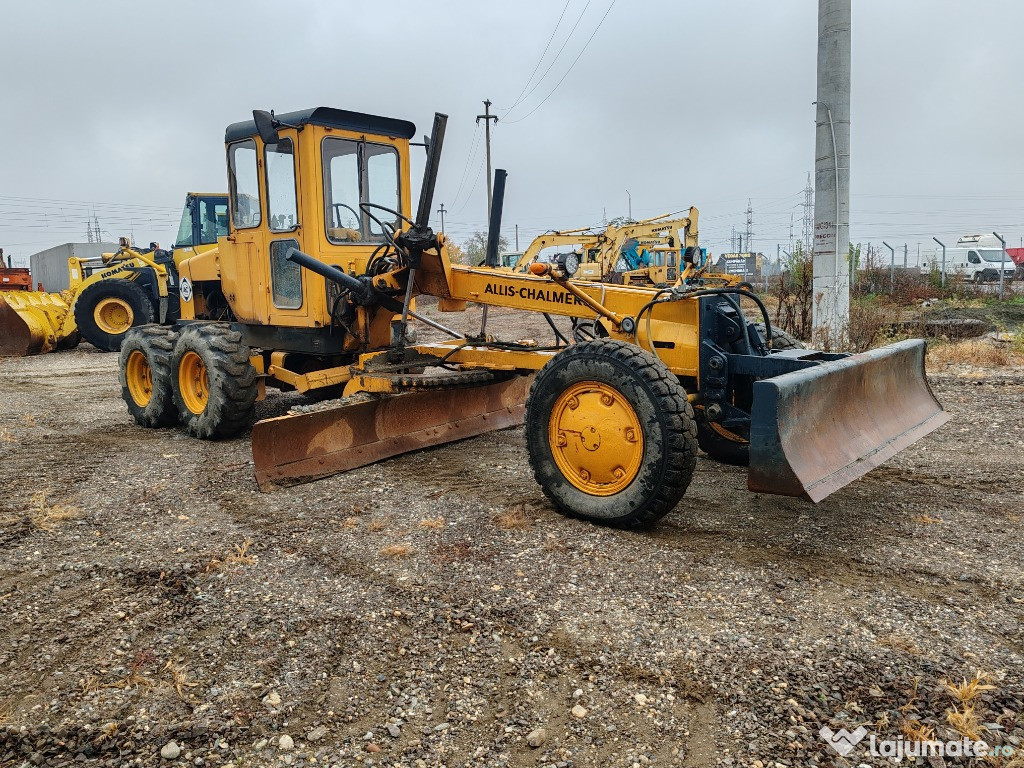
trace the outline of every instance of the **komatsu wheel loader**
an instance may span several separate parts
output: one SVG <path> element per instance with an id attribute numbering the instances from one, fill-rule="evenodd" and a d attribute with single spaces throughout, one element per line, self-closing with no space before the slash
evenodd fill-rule
<path id="1" fill-rule="evenodd" d="M 96 259 L 68 258 L 69 288 L 63 292 L 20 291 L 15 295 L 0 295 L 0 355 L 28 355 L 73 347 L 81 337 L 102 351 L 118 351 L 129 328 L 151 323 L 173 323 L 178 317 L 177 265 L 186 258 L 215 249 L 218 236 L 227 234 L 227 196 L 222 193 L 188 193 L 175 244 L 171 251 L 161 250 L 155 243 L 148 249 L 133 249 L 126 238 L 121 238 L 119 250 Z"/>
<path id="2" fill-rule="evenodd" d="M 924 379 L 924 343 L 912 340 L 855 356 L 796 349 L 776 350 L 768 314 L 755 296 L 735 288 L 639 287 L 574 280 L 579 264 L 573 253 L 521 273 L 496 266 L 506 173 L 495 174 L 486 265 L 452 264 L 446 239 L 428 227 L 447 120 L 436 114 L 417 206 L 412 210 L 409 145 L 416 128 L 403 120 L 323 107 L 277 116 L 261 111 L 225 131 L 232 230 L 213 253 L 196 255 L 179 264 L 182 317 L 174 327 L 146 326 L 129 331 L 121 350 L 119 378 L 128 410 L 140 425 L 152 427 L 178 423 L 200 439 L 233 436 L 246 429 L 267 383 L 304 392 L 339 386 L 358 401 L 326 410 L 259 421 L 251 432 L 257 479 L 261 487 L 320 477 L 413 450 L 523 423 L 532 472 L 555 508 L 568 515 L 628 527 L 651 524 L 674 508 L 688 489 L 697 458 L 698 424 L 716 424 L 732 460 L 740 450 L 749 463 L 749 489 L 819 501 L 947 420 Z M 495 326 L 467 336 L 417 311 L 416 296 L 436 296 L 441 311 L 462 311 L 468 302 L 594 322 L 597 339 L 565 346 L 495 339 Z M 450 338 L 441 342 L 418 343 L 410 332 L 413 319 Z M 741 301 L 751 301 L 764 318 L 764 335 L 741 312 Z M 713 456 L 723 447 L 711 441 L 704 446 Z"/>

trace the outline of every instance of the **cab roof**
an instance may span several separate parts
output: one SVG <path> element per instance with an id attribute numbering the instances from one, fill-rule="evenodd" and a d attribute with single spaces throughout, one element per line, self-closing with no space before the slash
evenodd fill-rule
<path id="1" fill-rule="evenodd" d="M 410 139 L 415 135 L 415 125 L 411 122 L 394 118 L 379 116 L 327 107 L 317 107 L 304 110 L 274 115 L 281 123 L 300 126 L 308 124 L 359 132 Z M 257 132 L 254 120 L 230 124 L 225 131 L 225 143 L 256 136 Z"/>

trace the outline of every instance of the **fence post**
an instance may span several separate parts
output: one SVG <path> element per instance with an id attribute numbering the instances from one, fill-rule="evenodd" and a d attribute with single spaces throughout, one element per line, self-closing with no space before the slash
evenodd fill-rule
<path id="1" fill-rule="evenodd" d="M 895 290 L 895 253 L 894 248 L 884 241 L 883 240 L 883 245 L 889 249 L 891 253 L 890 268 L 890 295 L 894 294 Z"/>
<path id="2" fill-rule="evenodd" d="M 946 246 L 934 236 L 932 239 L 942 247 L 942 255 L 941 278 L 941 286 L 944 290 L 946 283 Z"/>

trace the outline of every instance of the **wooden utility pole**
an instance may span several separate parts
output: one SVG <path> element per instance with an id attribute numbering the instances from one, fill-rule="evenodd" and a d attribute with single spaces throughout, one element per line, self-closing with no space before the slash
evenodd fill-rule
<path id="1" fill-rule="evenodd" d="M 477 116 L 476 121 L 478 125 L 480 120 L 485 120 L 485 137 L 486 159 L 487 187 L 487 203 L 488 221 L 490 221 L 492 193 L 492 176 L 491 153 L 490 126 L 492 120 L 496 123 L 498 119 L 497 115 L 492 115 L 489 110 L 492 103 L 488 99 L 483 102 L 485 106 L 485 114 Z"/>

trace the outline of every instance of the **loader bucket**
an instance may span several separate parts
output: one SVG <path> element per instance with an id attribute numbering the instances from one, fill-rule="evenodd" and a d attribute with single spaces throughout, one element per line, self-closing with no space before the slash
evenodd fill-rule
<path id="1" fill-rule="evenodd" d="M 261 490 L 268 491 L 277 486 L 317 479 L 363 466 L 397 455 L 474 436 L 523 423 L 526 398 L 532 377 L 516 377 L 507 381 L 462 389 L 432 390 L 393 395 L 312 413 L 266 419 L 255 424 L 252 435 L 252 446 L 257 482 Z"/>
<path id="2" fill-rule="evenodd" d="M 27 356 L 51 351 L 60 346 L 63 320 L 70 309 L 60 294 L 25 291 L 0 291 L 0 356 Z"/>
<path id="3" fill-rule="evenodd" d="M 754 383 L 748 488 L 752 491 L 800 497 L 815 503 L 861 476 L 950 419 L 930 390 L 924 372 L 925 341 L 910 340 Z"/>

